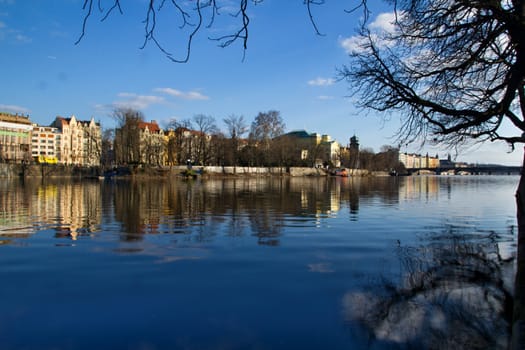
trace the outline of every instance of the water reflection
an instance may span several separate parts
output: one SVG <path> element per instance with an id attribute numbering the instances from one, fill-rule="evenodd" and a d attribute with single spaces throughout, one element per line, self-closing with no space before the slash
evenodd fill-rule
<path id="1" fill-rule="evenodd" d="M 343 299 L 343 310 L 348 321 L 358 323 L 369 335 L 369 344 L 371 348 L 380 344 L 396 347 L 431 349 L 507 349 L 512 313 L 512 280 L 514 264 L 514 254 L 508 255 L 508 245 L 514 245 L 514 228 L 510 226 L 507 232 L 500 235 L 495 232 L 471 231 L 465 227 L 445 224 L 434 232 L 423 234 L 421 246 L 397 246 L 396 253 L 401 263 L 400 280 L 382 279 L 362 292 L 348 292 Z"/>
<path id="2" fill-rule="evenodd" d="M 308 225 L 324 217 L 336 216 L 342 205 L 347 202 L 354 220 L 358 218 L 360 198 L 376 196 L 385 201 L 396 201 L 399 194 L 396 183 L 378 180 L 366 181 L 359 179 L 331 179 L 249 178 L 247 179 L 211 180 L 203 182 L 162 181 L 158 180 L 152 181 L 80 182 L 60 180 L 49 180 L 3 181 L 0 196 L 0 203 L 3 208 L 0 227 L 3 244 L 10 237 L 28 236 L 42 229 L 54 229 L 56 237 L 69 237 L 74 240 L 83 235 L 88 235 L 99 231 L 103 216 L 113 218 L 121 225 L 122 241 L 142 240 L 144 234 L 172 233 L 194 235 L 196 240 L 205 241 L 214 237 L 213 227 L 227 221 L 227 235 L 242 236 L 249 230 L 256 237 L 259 244 L 275 246 L 279 244 L 279 239 L 287 217 L 299 218 L 296 222 L 287 224 Z"/>
<path id="3" fill-rule="evenodd" d="M 391 206 L 403 201 L 422 200 L 433 200 L 443 192 L 450 197 L 452 180 L 437 177 L 377 178 L 269 178 L 212 179 L 204 181 L 160 180 L 136 180 L 80 182 L 59 180 L 49 180 L 3 181 L 0 193 L 0 203 L 4 209 L 1 216 L 0 230 L 3 244 L 8 237 L 31 235 L 42 229 L 53 229 L 57 237 L 69 237 L 73 239 L 98 232 L 104 216 L 110 222 L 119 224 L 122 241 L 141 241 L 144 235 L 164 233 L 191 235 L 196 241 L 210 241 L 220 230 L 229 236 L 244 236 L 248 232 L 256 237 L 259 244 L 274 246 L 279 245 L 283 227 L 290 226 L 318 227 L 323 219 L 339 216 L 342 208 L 348 208 L 350 221 L 360 221 L 360 205 Z"/>
<path id="4" fill-rule="evenodd" d="M 476 177 L 332 178 L 264 178 L 192 180 L 132 180 L 79 182 L 72 180 L 0 181 L 0 245 L 0 279 L 5 282 L 0 290 L 0 343 L 7 348 L 105 348 L 139 348 L 141 343 L 153 348 L 216 348 L 223 344 L 234 344 L 229 348 L 265 348 L 278 349 L 303 348 L 496 348 L 506 346 L 508 300 L 512 274 L 515 231 L 513 197 L 515 178 Z"/>

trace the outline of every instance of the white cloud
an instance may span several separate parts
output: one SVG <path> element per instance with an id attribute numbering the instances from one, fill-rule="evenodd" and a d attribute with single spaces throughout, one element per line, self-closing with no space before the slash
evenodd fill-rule
<path id="1" fill-rule="evenodd" d="M 363 37 L 359 36 L 350 36 L 352 37 L 344 38 L 340 38 L 339 42 L 341 46 L 345 51 L 345 52 L 349 54 L 363 52 L 367 43 L 367 39 Z"/>
<path id="2" fill-rule="evenodd" d="M 17 114 L 29 114 L 30 112 L 31 111 L 27 108 L 19 106 L 13 105 L 0 104 L 0 111 Z"/>
<path id="3" fill-rule="evenodd" d="M 20 43 L 28 43 L 32 42 L 32 38 L 29 37 L 25 35 L 19 30 L 13 29 L 8 26 L 5 22 L 0 21 L 0 40 L 9 39 L 13 40 Z"/>
<path id="4" fill-rule="evenodd" d="M 24 43 L 28 43 L 32 42 L 32 39 L 29 37 L 25 35 L 19 33 L 15 33 L 14 37 L 16 41 Z"/>
<path id="5" fill-rule="evenodd" d="M 396 21 L 401 21 L 404 14 L 400 13 L 391 12 L 389 13 L 380 13 L 368 27 L 370 31 L 370 36 L 377 48 L 382 48 L 391 47 L 394 42 L 388 39 L 388 35 L 393 34 L 397 31 Z M 368 38 L 357 35 L 339 39 L 339 43 L 344 50 L 349 54 L 364 52 L 367 44 L 368 44 Z"/>
<path id="6" fill-rule="evenodd" d="M 331 78 L 324 78 L 318 77 L 318 78 L 311 80 L 308 81 L 308 85 L 315 86 L 329 86 L 334 84 L 335 82 L 335 80 Z"/>
<path id="7" fill-rule="evenodd" d="M 123 92 L 118 94 L 118 97 L 123 99 L 118 101 L 113 102 L 110 106 L 114 108 L 131 108 L 139 110 L 145 109 L 151 105 L 164 103 L 165 99 L 163 97 L 151 95 L 140 95 L 133 93 Z"/>
<path id="8" fill-rule="evenodd" d="M 170 88 L 157 88 L 153 91 L 163 93 L 171 96 L 188 100 L 208 100 L 209 98 L 208 96 L 204 95 L 197 91 L 192 91 L 184 92 L 176 89 Z"/>
<path id="9" fill-rule="evenodd" d="M 377 16 L 374 21 L 370 24 L 369 28 L 372 30 L 376 30 L 381 32 L 392 33 L 396 33 L 396 13 L 392 12 L 388 13 L 382 13 Z M 402 15 L 398 13 L 397 21 L 401 19 Z"/>

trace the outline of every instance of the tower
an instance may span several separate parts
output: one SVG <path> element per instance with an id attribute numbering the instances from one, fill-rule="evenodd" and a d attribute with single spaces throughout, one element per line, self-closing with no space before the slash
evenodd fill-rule
<path id="1" fill-rule="evenodd" d="M 350 139 L 349 151 L 350 155 L 350 167 L 353 169 L 358 169 L 359 167 L 359 143 L 358 139 L 354 134 Z"/>

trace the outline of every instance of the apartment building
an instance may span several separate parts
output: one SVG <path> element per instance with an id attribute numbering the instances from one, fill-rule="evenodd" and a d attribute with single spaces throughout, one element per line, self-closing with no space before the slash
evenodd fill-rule
<path id="1" fill-rule="evenodd" d="M 432 157 L 427 154 L 423 156 L 419 154 L 399 153 L 399 161 L 408 169 L 419 169 L 423 168 L 428 169 L 434 169 L 440 167 L 440 162 L 438 156 Z"/>
<path id="2" fill-rule="evenodd" d="M 5 113 L 0 112 L 0 162 L 14 162 L 18 163 L 31 161 L 31 139 L 32 125 L 28 116 L 22 116 Z"/>
<path id="3" fill-rule="evenodd" d="M 99 166 L 101 153 L 101 129 L 100 124 L 95 122 L 93 118 L 88 121 L 78 120 L 74 115 L 69 118 L 57 117 L 51 126 L 57 129 L 61 133 L 57 151 L 59 162 L 66 165 L 91 166 Z"/>
<path id="4" fill-rule="evenodd" d="M 40 126 L 36 124 L 32 124 L 31 153 L 32 159 L 40 163 L 57 164 L 60 157 L 59 147 L 61 139 L 61 135 L 57 128 L 49 126 Z"/>
<path id="5" fill-rule="evenodd" d="M 162 131 L 156 121 L 152 120 L 151 122 L 139 122 L 138 126 L 140 133 L 140 152 L 141 162 L 145 164 L 160 165 L 164 165 L 167 161 L 166 149 L 167 137 Z"/>

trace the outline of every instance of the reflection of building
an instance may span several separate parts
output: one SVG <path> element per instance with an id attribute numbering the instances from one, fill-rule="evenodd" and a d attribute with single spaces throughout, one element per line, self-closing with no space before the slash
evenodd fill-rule
<path id="1" fill-rule="evenodd" d="M 96 231 L 101 221 L 101 214 L 102 200 L 100 188 L 98 184 L 85 183 L 81 185 L 70 183 L 50 184 L 44 186 L 40 186 L 36 192 L 37 200 L 31 201 L 30 208 L 32 215 L 40 218 L 47 223 L 58 224 L 57 231 L 57 235 L 64 236 L 71 236 L 74 240 L 79 233 L 79 229 L 89 232 Z"/>
<path id="2" fill-rule="evenodd" d="M 61 131 L 61 136 L 59 147 L 57 152 L 60 162 L 67 165 L 94 166 L 100 165 L 101 145 L 101 129 L 99 123 L 96 123 L 93 118 L 89 121 L 85 121 L 77 120 L 75 116 L 69 118 L 57 117 L 51 126 L 56 128 Z"/>
<path id="3" fill-rule="evenodd" d="M 288 197 L 289 210 L 294 211 L 295 206 L 299 206 L 301 209 L 313 214 L 317 217 L 336 216 L 341 208 L 341 182 L 329 182 L 325 179 L 295 178 L 291 178 L 289 184 L 290 194 Z M 324 188 L 329 183 L 332 187 Z"/>
<path id="4" fill-rule="evenodd" d="M 1 210 L 0 215 L 0 245 L 1 245 L 7 242 L 6 238 L 28 236 L 34 234 L 35 230 L 31 223 L 31 221 L 34 216 L 30 213 L 27 203 L 28 199 L 27 192 L 20 190 L 18 183 L 7 180 L 0 181 L 0 206 Z"/>
<path id="5" fill-rule="evenodd" d="M 19 163 L 23 161 L 30 161 L 31 135 L 32 126 L 29 117 L 7 114 L 9 113 L 0 113 L 0 161 L 7 162 L 15 162 Z"/>
<path id="6" fill-rule="evenodd" d="M 403 183 L 402 182 L 399 188 L 399 197 L 405 199 L 409 199 L 418 198 L 422 196 L 426 197 L 431 196 L 437 196 L 439 192 L 439 178 L 432 176 L 408 176 Z"/>

